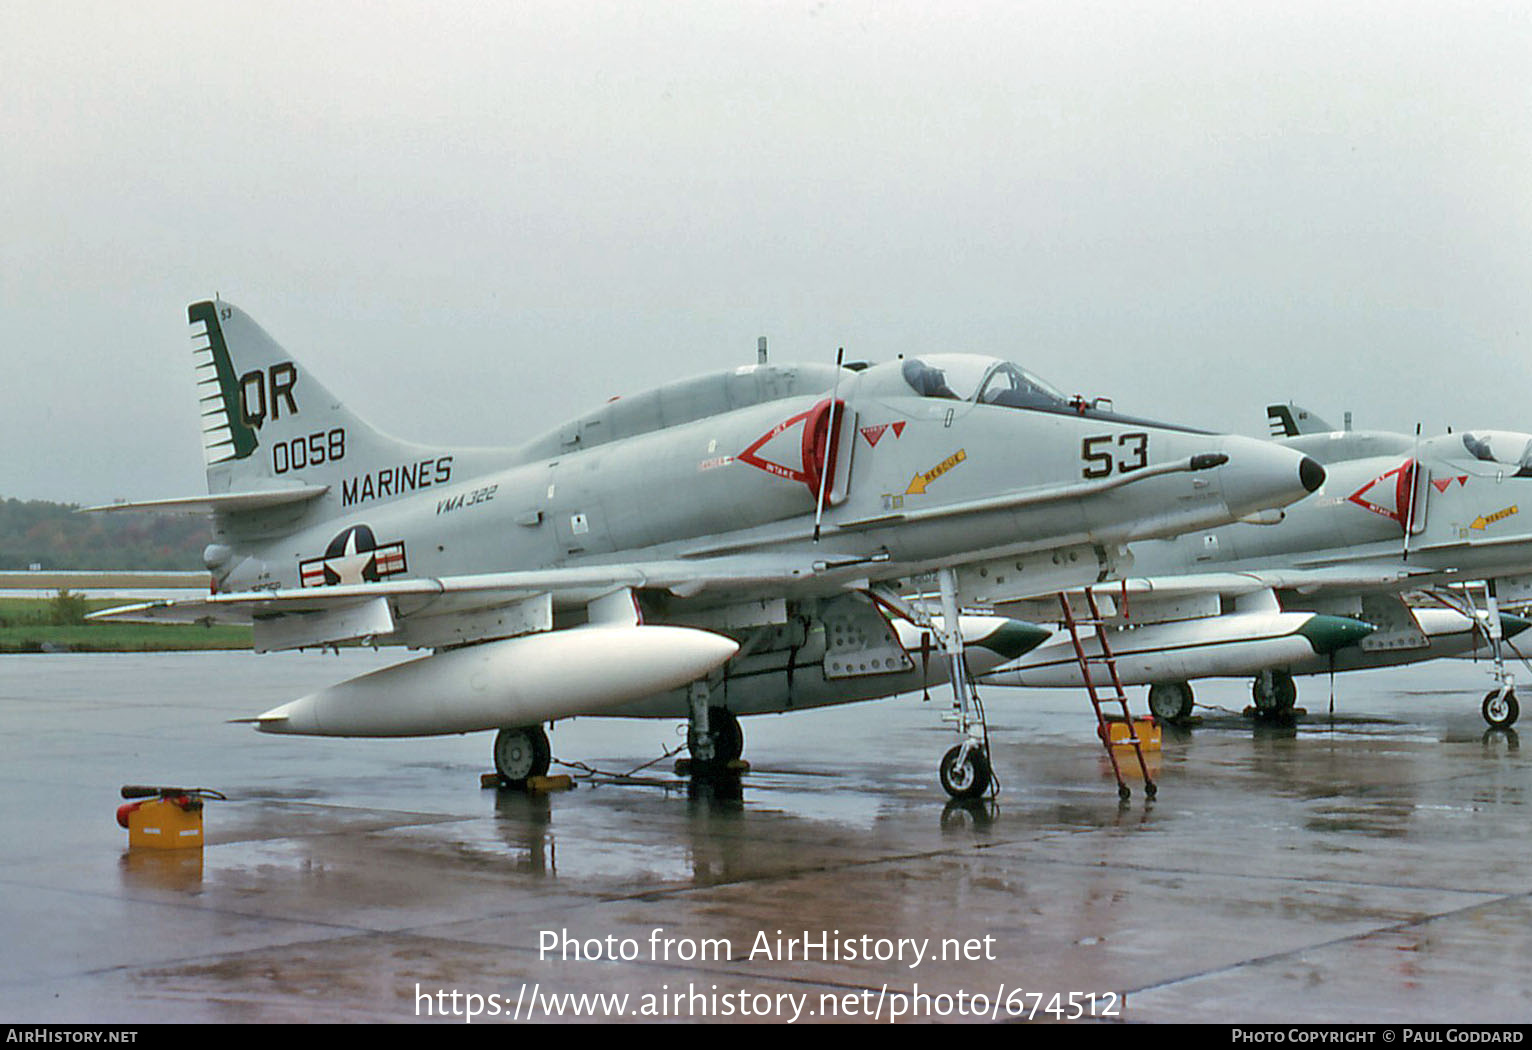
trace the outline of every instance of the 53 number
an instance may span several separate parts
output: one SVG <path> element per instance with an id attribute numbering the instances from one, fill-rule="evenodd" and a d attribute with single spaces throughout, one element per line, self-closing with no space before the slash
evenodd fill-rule
<path id="1" fill-rule="evenodd" d="M 1147 466 L 1148 435 L 1143 432 L 1128 432 L 1117 435 L 1101 435 L 1084 438 L 1082 442 L 1083 477 L 1092 479 L 1106 477 L 1113 473 L 1114 467 L 1118 473 L 1126 473 Z"/>

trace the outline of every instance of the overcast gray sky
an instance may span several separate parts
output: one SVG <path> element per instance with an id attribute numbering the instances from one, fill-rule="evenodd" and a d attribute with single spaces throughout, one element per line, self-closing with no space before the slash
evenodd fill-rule
<path id="1" fill-rule="evenodd" d="M 434 442 L 516 443 L 613 395 L 753 360 L 756 335 L 767 334 L 776 360 L 963 350 L 1015 358 L 1066 390 L 1113 396 L 1120 411 L 1259 435 L 1268 401 L 1293 398 L 1337 420 L 1350 407 L 1359 426 L 1531 428 L 1532 8 L 1524 3 L 744 3 L 86 3 L 7 0 L 0 20 L 0 496 L 93 502 L 199 493 L 204 484 L 184 306 L 217 292 L 246 309 L 365 418 L 402 437 Z"/>

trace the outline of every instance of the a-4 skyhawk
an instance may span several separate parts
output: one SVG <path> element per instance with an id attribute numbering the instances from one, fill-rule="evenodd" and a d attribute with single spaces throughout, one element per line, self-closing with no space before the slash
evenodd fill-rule
<path id="1" fill-rule="evenodd" d="M 1337 430 L 1300 408 L 1278 405 L 1267 410 L 1287 446 L 1324 462 L 1327 481 L 1314 494 L 1261 524 L 1244 523 L 1133 545 L 1134 576 L 1097 591 L 1106 621 L 1105 644 L 1122 685 L 1149 684 L 1150 708 L 1163 719 L 1184 719 L 1192 710 L 1191 679 L 1249 675 L 1256 710 L 1273 716 L 1290 712 L 1296 698 L 1295 675 L 1384 667 L 1476 652 L 1493 658 L 1497 685 L 1482 700 L 1482 715 L 1491 726 L 1508 727 L 1518 718 L 1519 705 L 1499 647 L 1530 622 L 1499 612 L 1498 603 L 1532 598 L 1532 434 L 1475 429 L 1425 438 L 1398 433 Z M 984 677 L 994 684 L 1037 686 L 1084 685 L 1080 656 L 1066 628 L 1048 642 Z M 1080 641 L 1094 678 L 1106 676 L 1101 637 Z M 1056 600 L 1043 607 L 1021 602 L 1004 608 L 1014 616 L 1062 610 Z"/>
<path id="2" fill-rule="evenodd" d="M 967 678 L 1019 655 L 1047 631 L 996 616 L 962 616 L 960 607 L 1095 582 L 1116 571 L 1123 543 L 1213 526 L 1294 501 L 1321 485 L 1325 471 L 1310 457 L 1263 442 L 1127 418 L 1057 394 L 1014 363 L 968 355 L 933 355 L 865 367 L 753 364 L 621 397 L 515 448 L 428 447 L 394 440 L 361 421 L 239 309 L 218 300 L 190 306 L 202 408 L 209 495 L 130 505 L 212 512 L 216 539 L 205 553 L 215 592 L 204 600 L 145 603 L 101 615 L 133 620 L 251 622 L 258 651 L 363 643 L 427 649 L 429 654 L 324 689 L 248 719 L 264 732 L 348 736 L 408 736 L 496 730 L 495 767 L 512 784 L 547 771 L 550 751 L 541 723 L 578 714 L 688 718 L 694 771 L 714 769 L 743 748 L 737 717 L 894 695 L 948 677 L 958 691 L 958 740 L 941 763 L 943 785 L 956 796 L 982 793 L 990 778 L 982 719 L 966 691 Z M 918 576 L 941 595 L 941 613 L 905 600 Z"/>

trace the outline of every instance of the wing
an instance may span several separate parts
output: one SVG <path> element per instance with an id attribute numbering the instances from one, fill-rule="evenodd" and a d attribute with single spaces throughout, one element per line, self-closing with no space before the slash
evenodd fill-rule
<path id="1" fill-rule="evenodd" d="M 159 623 L 216 623 L 253 625 L 255 650 L 261 651 L 333 645 L 365 639 L 414 647 L 439 647 L 551 629 L 555 610 L 584 609 L 589 621 L 636 621 L 632 591 L 658 588 L 687 599 L 705 594 L 722 602 L 755 596 L 837 591 L 867 560 L 810 561 L 799 558 L 756 555 L 494 573 L 361 584 L 219 594 L 201 598 L 152 601 L 92 613 L 90 619 Z"/>

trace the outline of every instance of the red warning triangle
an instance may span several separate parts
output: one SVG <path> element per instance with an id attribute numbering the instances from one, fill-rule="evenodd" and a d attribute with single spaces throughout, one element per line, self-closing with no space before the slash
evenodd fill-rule
<path id="1" fill-rule="evenodd" d="M 1407 460 L 1399 466 L 1381 475 L 1368 482 L 1348 497 L 1349 501 L 1369 511 L 1391 519 L 1403 526 L 1408 522 L 1411 503 L 1415 464 L 1413 460 Z"/>
<path id="2" fill-rule="evenodd" d="M 817 494 L 824 465 L 827 459 L 832 472 L 836 461 L 837 439 L 827 433 L 831 408 L 830 399 L 825 399 L 806 411 L 797 414 L 779 423 L 758 438 L 737 456 L 737 460 L 777 477 L 804 484 L 812 494 Z M 838 424 L 845 414 L 844 401 L 835 401 L 834 410 Z M 799 434 L 782 436 L 797 427 Z"/>

